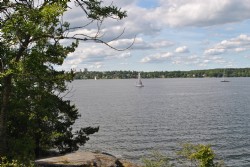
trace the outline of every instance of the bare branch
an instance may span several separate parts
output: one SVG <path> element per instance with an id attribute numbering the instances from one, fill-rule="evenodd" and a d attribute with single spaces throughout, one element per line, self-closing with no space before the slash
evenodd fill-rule
<path id="1" fill-rule="evenodd" d="M 88 26 L 89 25 L 95 21 L 93 20 L 90 21 L 90 22 L 85 25 L 77 27 L 74 27 L 68 28 L 69 31 L 72 30 L 84 28 Z"/>
<path id="2" fill-rule="evenodd" d="M 122 32 L 116 37 L 112 39 L 109 41 L 107 42 L 111 42 L 117 40 L 124 34 L 125 30 L 125 27 Z"/>
<path id="3" fill-rule="evenodd" d="M 97 22 L 97 30 L 98 30 L 95 36 L 95 38 L 98 38 L 98 36 L 100 33 L 103 20 L 99 21 L 101 22 Z M 100 36 L 99 35 L 99 37 L 100 37 Z"/>
<path id="4" fill-rule="evenodd" d="M 127 47 L 123 49 L 119 49 L 112 46 L 106 42 L 100 39 L 96 38 L 80 38 L 73 36 L 71 37 L 64 37 L 64 39 L 72 39 L 80 41 L 94 41 L 94 42 L 103 44 L 107 46 L 112 49 L 116 50 L 117 51 L 123 51 L 127 50 L 132 47 L 135 41 L 135 37 L 132 43 Z M 81 34 L 81 35 L 86 36 L 86 35 Z"/>
<path id="5" fill-rule="evenodd" d="M 76 5 L 80 6 L 85 13 L 87 16 L 88 14 L 88 13 L 81 3 L 80 4 L 79 0 L 76 0 L 75 5 L 78 6 Z"/>

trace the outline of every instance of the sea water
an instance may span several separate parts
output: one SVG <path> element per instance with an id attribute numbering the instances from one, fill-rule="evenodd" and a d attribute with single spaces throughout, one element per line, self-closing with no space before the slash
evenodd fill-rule
<path id="1" fill-rule="evenodd" d="M 80 150 L 97 150 L 117 155 L 135 162 L 139 162 L 142 157 L 150 154 L 153 150 L 157 150 L 166 154 L 172 157 L 183 143 L 204 144 L 210 144 L 219 158 L 224 160 L 227 166 L 250 167 L 250 78 L 229 78 L 230 82 L 220 82 L 220 78 L 199 78 L 189 79 L 179 78 L 177 79 L 143 79 L 142 81 L 145 87 L 139 88 L 135 86 L 136 79 L 118 80 L 77 80 L 69 84 L 70 92 L 65 98 L 70 99 L 77 107 L 82 117 L 75 122 L 74 129 L 76 130 L 81 127 L 92 126 L 100 126 L 99 132 L 91 136 L 87 144 Z"/>

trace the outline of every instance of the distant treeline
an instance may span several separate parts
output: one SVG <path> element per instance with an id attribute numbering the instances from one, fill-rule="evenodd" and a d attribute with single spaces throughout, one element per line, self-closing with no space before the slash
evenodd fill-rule
<path id="1" fill-rule="evenodd" d="M 164 71 L 144 72 L 140 72 L 142 78 L 194 78 L 215 77 L 223 77 L 224 72 L 225 73 L 225 77 L 250 77 L 250 68 L 229 68 L 225 69 L 215 69 L 201 70 L 181 71 Z M 94 79 L 95 77 L 98 79 L 124 79 L 137 78 L 138 72 L 139 71 L 104 71 L 106 72 L 91 71 L 83 70 L 85 71 L 80 71 L 75 73 L 75 79 Z"/>

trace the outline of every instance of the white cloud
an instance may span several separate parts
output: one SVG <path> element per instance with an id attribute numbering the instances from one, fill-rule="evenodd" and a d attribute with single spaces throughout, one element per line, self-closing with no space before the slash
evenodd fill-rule
<path id="1" fill-rule="evenodd" d="M 131 57 L 131 53 L 129 52 L 124 52 L 116 56 L 118 59 L 123 59 Z"/>
<path id="2" fill-rule="evenodd" d="M 205 50 L 204 54 L 207 55 L 217 55 L 222 54 L 226 52 L 226 50 L 222 48 L 213 48 Z"/>
<path id="3" fill-rule="evenodd" d="M 120 49 L 125 49 L 129 47 L 129 45 L 130 47 L 132 43 L 133 45 L 135 39 L 118 39 L 113 41 L 112 41 L 108 43 L 109 45 L 115 48 Z"/>
<path id="4" fill-rule="evenodd" d="M 175 49 L 175 52 L 178 53 L 189 53 L 189 48 L 188 50 L 187 46 L 181 46 L 183 47 L 179 47 Z"/>
<path id="5" fill-rule="evenodd" d="M 140 60 L 141 63 L 149 63 L 172 62 L 175 64 L 198 66 L 205 66 L 211 64 L 221 64 L 225 65 L 229 61 L 224 57 L 222 58 L 218 56 L 226 53 L 235 52 L 239 53 L 250 49 L 250 36 L 245 34 L 240 35 L 234 38 L 223 39 L 223 37 L 231 35 L 227 32 L 217 31 L 217 29 L 221 29 L 220 25 L 231 23 L 243 22 L 240 30 L 236 24 L 229 24 L 230 29 L 230 33 L 247 32 L 243 27 L 247 25 L 249 21 L 242 22 L 250 19 L 250 0 L 172 0 L 159 0 L 159 6 L 152 8 L 143 8 L 137 5 L 139 0 L 118 0 L 116 1 L 108 0 L 103 3 L 116 5 L 127 11 L 128 17 L 121 21 L 108 19 L 103 22 L 100 33 L 102 40 L 109 41 L 121 35 L 119 39 L 108 43 L 112 46 L 119 49 L 123 49 L 131 44 L 136 36 L 135 42 L 131 49 L 124 52 L 117 52 L 103 45 L 92 44 L 88 43 L 84 45 L 81 44 L 75 53 L 71 53 L 65 63 L 69 66 L 80 66 L 87 64 L 94 68 L 94 64 L 98 62 L 102 63 L 116 59 L 125 59 L 130 65 L 133 59 L 128 59 L 133 55 L 147 55 L 150 51 L 150 55 L 145 57 Z M 73 26 L 77 26 L 88 23 L 79 7 L 76 11 L 73 7 L 65 18 L 65 20 L 70 20 Z M 75 31 L 74 33 L 83 33 L 92 36 L 96 35 L 96 23 Z M 191 48 L 193 44 L 198 42 L 204 40 L 202 47 Z M 172 49 L 172 53 L 168 52 L 158 54 L 153 52 L 163 51 L 166 47 Z M 219 42 L 213 45 L 214 36 L 209 36 L 209 34 L 219 34 L 216 38 Z M 175 53 L 187 53 L 191 51 L 197 54 L 192 56 L 177 54 Z M 173 48 L 175 43 L 179 43 L 183 37 L 182 46 Z M 226 26 L 221 27 L 226 31 Z M 187 36 L 183 33 L 189 34 L 189 39 Z M 204 50 L 204 46 L 209 47 Z M 215 26 L 208 28 L 203 27 Z"/>
<path id="6" fill-rule="evenodd" d="M 75 69 L 79 66 L 77 65 L 73 65 L 69 68 L 71 69 Z"/>
<path id="7" fill-rule="evenodd" d="M 97 29 L 78 29 L 74 31 L 73 31 L 68 34 L 68 36 L 72 37 L 73 36 L 77 38 L 81 38 L 84 39 L 86 37 L 96 37 L 96 36 L 98 37 L 105 33 L 102 29 L 101 32 L 99 32 L 98 31 Z M 100 34 L 98 36 L 98 33 Z"/>
<path id="8" fill-rule="evenodd" d="M 142 8 L 137 6 L 136 0 L 130 0 L 125 2 L 121 0 L 119 1 L 111 2 L 105 1 L 104 3 L 108 5 L 112 4 L 116 5 L 127 11 L 128 16 L 120 21 L 113 19 L 107 19 L 103 21 L 100 27 L 102 31 L 101 34 L 103 34 L 102 39 L 106 41 L 111 40 L 115 37 L 122 36 L 119 38 L 132 38 L 136 35 L 142 34 L 147 35 L 154 35 L 162 30 L 163 24 L 157 17 L 159 16 L 154 14 L 154 9 L 150 11 L 149 9 Z M 77 26 L 83 26 L 90 22 L 83 16 L 85 16 L 83 12 L 80 8 L 76 8 L 72 3 L 72 10 L 69 10 L 65 15 L 65 21 L 69 21 L 73 27 Z M 94 23 L 83 28 L 88 29 L 92 31 L 97 29 L 97 25 L 95 21 Z"/>
<path id="9" fill-rule="evenodd" d="M 155 41 L 151 41 L 150 43 L 143 40 L 143 38 L 136 38 L 134 39 L 120 39 L 113 41 L 109 42 L 108 44 L 115 48 L 122 49 L 126 48 L 132 44 L 133 44 L 132 47 L 134 49 L 151 49 L 166 48 L 171 46 L 175 43 L 169 41 L 163 40 Z"/>
<path id="10" fill-rule="evenodd" d="M 250 12 L 249 14 L 250 6 L 250 0 L 204 0 L 172 0 L 164 1 L 166 0 L 161 0 L 161 7 L 158 9 L 164 19 L 162 19 L 166 24 L 172 27 L 185 26 L 196 26 L 200 27 L 205 26 L 210 26 L 228 23 L 236 22 L 246 20 L 250 18 Z"/>
<path id="11" fill-rule="evenodd" d="M 160 41 L 156 41 L 150 44 L 151 47 L 154 48 L 164 48 L 169 47 L 174 45 L 174 42 L 163 40 L 158 40 Z"/>
<path id="12" fill-rule="evenodd" d="M 154 41 L 146 42 L 142 40 L 144 39 L 140 38 L 140 40 L 136 40 L 135 45 L 134 43 L 133 49 L 152 49 L 167 48 L 173 45 L 174 45 L 174 43 L 169 41 L 164 40 Z"/>
<path id="13" fill-rule="evenodd" d="M 140 62 L 143 63 L 159 63 L 169 60 L 173 55 L 173 54 L 169 52 L 164 52 L 166 53 L 159 53 L 154 55 L 143 57 L 145 58 L 142 58 Z"/>
<path id="14" fill-rule="evenodd" d="M 220 65 L 224 64 L 228 64 L 229 63 L 222 58 L 223 57 L 215 56 L 204 56 L 192 55 L 190 56 L 177 56 L 173 58 L 172 64 L 185 65 L 197 66 L 201 67 L 205 67 L 209 65 L 210 64 L 216 64 Z"/>
<path id="15" fill-rule="evenodd" d="M 195 55 L 190 55 L 192 56 L 182 57 L 183 56 L 176 57 L 173 59 L 172 64 L 187 65 L 196 65 L 200 63 L 201 62 L 200 58 L 201 59 L 199 56 Z"/>
<path id="16" fill-rule="evenodd" d="M 66 60 L 65 60 L 63 65 L 64 67 L 69 69 L 72 68 L 76 68 L 84 65 L 86 66 L 90 64 L 91 64 L 91 66 L 87 68 L 99 68 L 103 67 L 104 63 L 105 62 L 118 59 L 124 59 L 126 60 L 131 57 L 131 53 L 129 50 L 121 52 L 114 50 L 106 46 L 106 47 L 100 44 L 91 44 L 87 43 L 85 44 L 80 44 L 79 49 L 78 47 L 74 53 L 70 53 Z"/>
<path id="17" fill-rule="evenodd" d="M 235 48 L 235 52 L 242 52 L 248 50 L 245 48 Z"/>
<path id="18" fill-rule="evenodd" d="M 238 52 L 240 52 L 245 51 L 250 49 L 250 36 L 243 34 L 242 34 L 238 36 L 239 37 L 228 39 L 230 40 L 224 40 L 217 44 L 215 46 L 204 51 L 204 54 L 209 55 L 215 55 L 222 54 L 229 51 Z"/>
<path id="19" fill-rule="evenodd" d="M 82 59 L 80 58 L 75 58 L 77 59 L 68 60 L 66 63 L 66 64 L 74 66 L 72 65 L 76 65 L 82 62 Z"/>
<path id="20" fill-rule="evenodd" d="M 95 63 L 88 66 L 89 69 L 99 69 L 103 67 L 105 65 L 101 62 L 95 62 Z"/>
<path id="21" fill-rule="evenodd" d="M 159 6 L 157 7 L 148 9 L 137 6 L 137 0 L 129 0 L 124 1 L 120 0 L 113 2 L 110 0 L 103 2 L 108 5 L 112 4 L 116 5 L 127 11 L 128 17 L 120 21 L 117 21 L 112 19 L 108 19 L 104 21 L 101 27 L 102 29 L 103 39 L 106 41 L 110 40 L 115 37 L 119 36 L 125 28 L 125 32 L 122 34 L 121 38 L 129 39 L 135 36 L 140 34 L 153 36 L 161 32 L 167 26 L 173 27 L 194 26 L 199 27 L 216 25 L 229 23 L 238 22 L 250 19 L 250 0 L 204 0 L 167 0 L 159 0 Z M 73 26 L 77 26 L 84 25 L 89 22 L 85 18 L 82 10 L 78 7 L 79 8 L 73 7 L 75 6 L 72 2 L 72 10 L 69 10 L 65 16 L 65 20 L 71 22 Z M 96 27 L 97 29 L 96 23 L 86 26 L 85 29 L 89 29 L 87 33 L 94 34 Z"/>

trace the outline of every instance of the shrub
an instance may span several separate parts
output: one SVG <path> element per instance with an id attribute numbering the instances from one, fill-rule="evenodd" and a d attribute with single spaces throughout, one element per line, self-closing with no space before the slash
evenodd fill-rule
<path id="1" fill-rule="evenodd" d="M 184 159 L 184 161 L 187 160 L 192 163 L 191 164 L 191 165 L 197 167 L 223 167 L 225 163 L 221 162 L 214 162 L 216 156 L 210 145 L 196 144 L 198 145 L 190 144 L 184 144 L 182 147 L 181 151 L 177 152 L 177 154 L 181 156 L 180 160 Z"/>
<path id="2" fill-rule="evenodd" d="M 153 151 L 150 156 L 149 158 L 142 158 L 142 162 L 143 162 L 145 167 L 173 167 L 173 163 L 172 165 L 169 161 L 169 158 L 161 153 L 157 151 Z"/>
<path id="3" fill-rule="evenodd" d="M 197 145 L 191 144 L 184 144 L 181 149 L 181 150 L 177 152 L 177 163 L 176 161 L 177 166 L 199 167 L 225 167 L 225 165 L 223 161 L 221 161 L 215 162 L 215 158 L 216 156 L 210 145 L 206 145 L 198 144 Z M 165 155 L 156 151 L 154 151 L 150 156 L 149 158 L 142 158 L 142 161 L 144 165 L 144 167 L 172 167 L 176 166 L 175 164 L 171 163 L 170 164 L 169 158 Z"/>
<path id="4" fill-rule="evenodd" d="M 6 157 L 2 157 L 1 159 L 0 157 L 0 167 L 34 167 L 34 164 L 30 162 L 31 163 L 22 163 L 19 161 L 15 160 L 9 161 Z"/>

